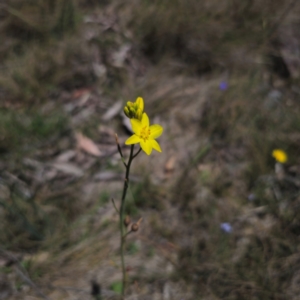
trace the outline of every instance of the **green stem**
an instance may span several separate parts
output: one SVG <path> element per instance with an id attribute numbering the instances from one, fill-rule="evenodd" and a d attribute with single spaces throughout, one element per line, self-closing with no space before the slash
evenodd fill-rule
<path id="1" fill-rule="evenodd" d="M 131 145 L 130 157 L 126 166 L 126 172 L 124 184 L 122 197 L 120 211 L 120 224 L 121 244 L 121 254 L 122 272 L 123 276 L 122 283 L 122 298 L 123 300 L 125 295 L 126 281 L 126 272 L 124 255 L 125 241 L 125 237 L 126 237 L 125 233 L 124 222 L 125 202 L 126 195 L 129 183 L 129 176 L 131 163 L 134 158 L 133 152 L 134 150 L 134 145 Z"/>

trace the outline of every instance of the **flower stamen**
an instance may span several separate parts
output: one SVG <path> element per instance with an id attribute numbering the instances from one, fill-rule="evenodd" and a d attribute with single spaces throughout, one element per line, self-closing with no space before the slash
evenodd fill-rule
<path id="1" fill-rule="evenodd" d="M 140 134 L 140 138 L 144 140 L 146 143 L 146 140 L 150 139 L 149 138 L 149 136 L 151 132 L 150 128 L 146 126 L 145 126 L 141 129 Z"/>

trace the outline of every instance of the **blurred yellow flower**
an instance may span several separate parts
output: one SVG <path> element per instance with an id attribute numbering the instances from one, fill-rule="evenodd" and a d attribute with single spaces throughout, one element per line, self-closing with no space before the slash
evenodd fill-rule
<path id="1" fill-rule="evenodd" d="M 131 119 L 133 118 L 136 119 L 141 120 L 144 110 L 144 103 L 143 98 L 139 97 L 138 97 L 134 103 L 129 101 L 128 101 L 126 106 L 124 108 L 124 112 L 127 117 Z"/>
<path id="2" fill-rule="evenodd" d="M 144 152 L 148 155 L 150 155 L 152 151 L 152 149 L 154 149 L 159 152 L 162 152 L 160 146 L 156 140 L 162 133 L 164 128 L 160 125 L 156 124 L 150 126 L 149 121 L 149 119 L 146 113 L 143 113 L 141 120 L 135 119 L 133 118 L 130 120 L 134 134 L 126 140 L 125 144 L 128 145 L 140 143 L 140 146 Z"/>
<path id="3" fill-rule="evenodd" d="M 272 155 L 276 160 L 277 162 L 284 163 L 288 160 L 287 154 L 282 150 L 280 149 L 275 149 L 272 151 Z"/>

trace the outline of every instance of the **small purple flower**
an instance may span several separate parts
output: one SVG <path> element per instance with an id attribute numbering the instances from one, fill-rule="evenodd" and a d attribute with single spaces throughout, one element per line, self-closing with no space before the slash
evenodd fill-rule
<path id="1" fill-rule="evenodd" d="M 223 91 L 227 90 L 228 88 L 228 83 L 225 81 L 221 81 L 219 85 L 219 89 Z"/>
<path id="2" fill-rule="evenodd" d="M 222 223 L 221 222 L 220 228 L 223 232 L 227 233 L 231 233 L 232 231 L 232 227 L 230 223 L 226 222 Z"/>
<path id="3" fill-rule="evenodd" d="M 255 194 L 252 193 L 248 195 L 248 201 L 254 201 L 256 197 Z"/>

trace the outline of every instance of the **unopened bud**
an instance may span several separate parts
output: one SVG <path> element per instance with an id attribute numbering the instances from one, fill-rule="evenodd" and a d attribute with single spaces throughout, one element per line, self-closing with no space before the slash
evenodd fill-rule
<path id="1" fill-rule="evenodd" d="M 136 114 L 136 118 L 139 120 L 143 119 L 142 118 L 143 111 L 141 109 L 137 109 Z"/>
<path id="2" fill-rule="evenodd" d="M 140 224 L 142 220 L 142 218 L 140 218 L 137 223 L 132 224 L 131 229 L 131 231 L 135 232 L 138 231 Z"/>
<path id="3" fill-rule="evenodd" d="M 124 220 L 124 225 L 127 227 L 131 222 L 130 216 L 128 215 L 127 214 Z"/>
<path id="4" fill-rule="evenodd" d="M 126 106 L 124 108 L 124 112 L 127 117 L 131 119 L 136 119 L 141 120 L 144 110 L 144 102 L 142 98 L 140 97 L 138 97 L 135 102 L 128 101 L 126 104 Z"/>
<path id="5" fill-rule="evenodd" d="M 130 118 L 130 114 L 129 110 L 127 106 L 124 107 L 124 112 L 127 117 Z"/>
<path id="6" fill-rule="evenodd" d="M 140 226 L 136 223 L 134 223 L 133 225 L 132 223 L 131 230 L 131 231 L 135 231 L 134 232 L 138 231 L 139 227 Z"/>
<path id="7" fill-rule="evenodd" d="M 144 103 L 142 98 L 140 97 L 139 96 L 136 100 L 136 102 L 137 106 L 143 110 L 144 108 Z"/>
<path id="8" fill-rule="evenodd" d="M 130 107 L 129 108 L 130 113 L 133 117 L 135 114 L 135 112 L 136 110 L 134 106 L 132 106 Z"/>

